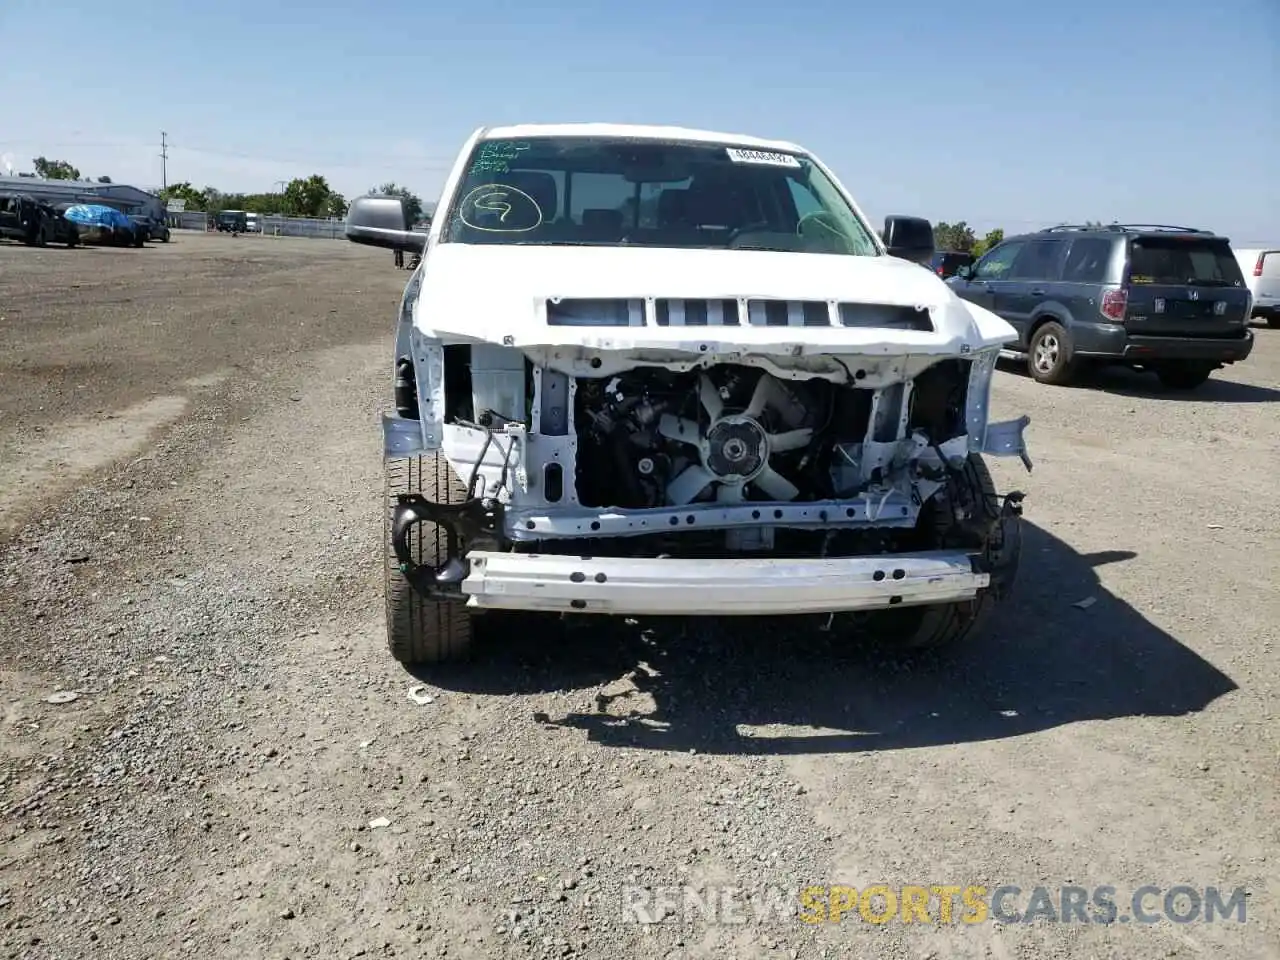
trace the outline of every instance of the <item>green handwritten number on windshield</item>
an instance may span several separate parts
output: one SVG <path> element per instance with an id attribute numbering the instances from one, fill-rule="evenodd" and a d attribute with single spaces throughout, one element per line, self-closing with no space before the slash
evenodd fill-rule
<path id="1" fill-rule="evenodd" d="M 507 194 L 499 192 L 482 196 L 474 200 L 474 205 L 477 210 L 499 213 L 498 220 L 504 224 L 513 207 L 505 199 Z"/>
<path id="2" fill-rule="evenodd" d="M 533 197 L 518 188 L 499 183 L 479 185 L 464 196 L 458 206 L 458 218 L 469 228 L 488 233 L 525 233 L 536 229 L 543 223 L 543 212 Z"/>
<path id="3" fill-rule="evenodd" d="M 486 141 L 480 146 L 470 171 L 471 175 L 487 173 L 509 173 L 509 165 L 520 153 L 529 149 L 529 143 L 510 141 Z"/>

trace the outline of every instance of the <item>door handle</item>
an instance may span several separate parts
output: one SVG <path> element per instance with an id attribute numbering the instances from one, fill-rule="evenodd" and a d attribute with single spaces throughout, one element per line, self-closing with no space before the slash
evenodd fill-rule
<path id="1" fill-rule="evenodd" d="M 1030 291 L 1031 296 L 1044 296 L 1047 292 L 1041 288 L 1035 288 Z"/>

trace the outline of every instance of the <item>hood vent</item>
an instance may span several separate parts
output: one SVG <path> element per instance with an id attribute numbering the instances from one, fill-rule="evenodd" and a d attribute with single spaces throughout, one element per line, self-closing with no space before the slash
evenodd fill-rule
<path id="1" fill-rule="evenodd" d="M 745 324 L 760 327 L 832 327 L 832 313 L 828 301 L 816 300 L 748 299 L 745 311 L 740 311 L 739 300 L 726 298 L 708 299 L 655 299 L 653 322 L 660 327 L 736 327 Z M 639 298 L 621 299 L 563 299 L 546 301 L 547 323 L 552 326 L 625 327 L 646 326 L 645 301 Z M 932 332 L 934 328 L 928 309 L 872 303 L 840 302 L 835 312 L 839 326 Z"/>
<path id="2" fill-rule="evenodd" d="M 655 303 L 655 318 L 658 326 L 739 326 L 738 303 L 733 299 L 657 299 Z"/>
<path id="3" fill-rule="evenodd" d="M 747 302 L 749 322 L 752 326 L 784 327 L 789 326 L 819 326 L 826 327 L 831 325 L 829 307 L 825 301 L 795 301 L 752 299 Z"/>
<path id="4" fill-rule="evenodd" d="M 841 325 L 848 327 L 879 328 L 933 332 L 934 327 L 928 310 L 913 307 L 880 304 L 843 302 L 839 304 L 838 312 Z"/>
<path id="5" fill-rule="evenodd" d="M 630 326 L 645 326 L 644 301 L 638 298 L 628 299 L 578 299 L 563 298 L 546 300 L 547 323 L 551 326 L 625 327 Z"/>
<path id="6" fill-rule="evenodd" d="M 738 300 L 733 299 L 659 299 L 655 301 L 655 317 L 658 326 L 742 326 Z M 783 327 L 794 326 L 827 327 L 831 326 L 829 309 L 826 301 L 792 301 L 777 299 L 749 299 L 745 319 L 750 326 Z"/>

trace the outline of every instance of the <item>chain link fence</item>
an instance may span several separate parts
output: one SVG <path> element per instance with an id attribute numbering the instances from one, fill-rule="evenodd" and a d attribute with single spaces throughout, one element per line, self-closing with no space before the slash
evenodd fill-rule
<path id="1" fill-rule="evenodd" d="M 345 220 L 333 218 L 322 219 L 314 218 L 273 216 L 260 216 L 258 220 L 263 236 L 278 236 L 335 239 L 345 239 Z M 215 229 L 213 216 L 202 211 L 182 211 L 167 213 L 168 224 L 173 229 L 208 231 Z"/>
<path id="2" fill-rule="evenodd" d="M 281 236 L 338 239 L 345 239 L 345 219 L 330 218 L 320 219 L 297 217 L 265 216 L 260 219 L 263 236 Z"/>

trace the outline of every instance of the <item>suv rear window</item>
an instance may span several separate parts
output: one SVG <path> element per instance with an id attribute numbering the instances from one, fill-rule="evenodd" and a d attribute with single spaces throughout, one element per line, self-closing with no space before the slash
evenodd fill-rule
<path id="1" fill-rule="evenodd" d="M 1170 237 L 1142 237 L 1132 241 L 1130 251 L 1130 282 L 1136 284 L 1198 285 L 1215 286 L 1244 286 L 1243 275 L 1226 240 Z"/>

